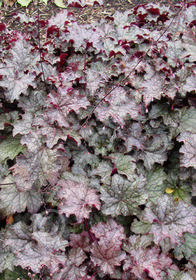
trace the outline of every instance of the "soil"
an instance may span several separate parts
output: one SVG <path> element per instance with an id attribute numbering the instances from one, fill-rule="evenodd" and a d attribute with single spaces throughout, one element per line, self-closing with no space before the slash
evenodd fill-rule
<path id="1" fill-rule="evenodd" d="M 0 22 L 5 23 L 8 29 L 13 30 L 24 31 L 24 24 L 21 24 L 19 20 L 13 17 L 14 14 L 19 13 L 24 13 L 29 16 L 33 17 L 38 15 L 38 6 L 39 8 L 39 16 L 41 20 L 48 19 L 53 16 L 60 12 L 63 9 L 58 7 L 52 2 L 50 0 L 46 6 L 43 2 L 39 4 L 39 0 L 35 0 L 26 8 L 21 6 L 14 0 L 4 0 L 3 5 L 0 12 Z M 73 12 L 79 23 L 89 23 L 93 21 L 96 21 L 107 16 L 111 16 L 117 11 L 122 11 L 129 10 L 141 3 L 149 3 L 156 2 L 154 3 L 160 2 L 167 5 L 174 6 L 174 3 L 181 3 L 174 0 L 162 1 L 136 0 L 104 0 L 104 5 L 100 7 L 97 3 L 93 6 L 83 7 L 85 8 L 70 7 L 66 8 L 70 11 Z"/>

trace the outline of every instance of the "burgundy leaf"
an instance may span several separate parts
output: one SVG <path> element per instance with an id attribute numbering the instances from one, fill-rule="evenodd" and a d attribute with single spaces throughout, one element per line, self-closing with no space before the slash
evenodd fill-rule
<path id="1" fill-rule="evenodd" d="M 136 119 L 138 116 L 140 111 L 140 107 L 133 98 L 130 97 L 122 87 L 117 87 L 105 98 L 105 102 L 104 104 L 97 107 L 96 109 L 98 116 L 101 121 L 105 121 L 110 117 L 116 122 L 120 124 L 121 127 L 123 127 L 125 120 L 129 117 L 133 118 L 131 119 Z"/>
<path id="2" fill-rule="evenodd" d="M 72 87 L 68 88 L 64 88 L 59 88 L 58 92 L 57 93 L 53 92 L 48 95 L 47 104 L 48 102 L 49 107 L 47 111 L 50 119 L 50 124 L 54 123 L 54 121 L 57 121 L 59 126 L 62 127 L 66 127 L 67 123 L 66 118 L 70 111 L 75 111 L 77 114 L 81 108 L 85 108 L 86 109 L 90 104 L 86 97 L 81 95 L 80 95 L 79 91 L 74 90 Z"/>
<path id="3" fill-rule="evenodd" d="M 93 206 L 100 210 L 101 206 L 98 195 L 97 196 L 96 191 L 88 187 L 87 187 L 86 183 L 78 183 L 70 180 L 64 181 L 66 180 L 61 180 L 57 183 L 62 187 L 62 189 L 58 191 L 58 196 L 62 201 L 59 206 L 59 210 L 60 214 L 65 213 L 68 218 L 71 214 L 75 214 L 75 215 L 79 224 L 82 222 L 84 218 L 88 218 L 90 213 Z"/>
<path id="4" fill-rule="evenodd" d="M 110 219 L 108 219 L 107 223 L 101 223 L 101 222 L 91 228 L 91 230 L 99 240 L 100 241 L 96 241 L 92 244 L 91 251 L 91 260 L 93 261 L 94 265 L 98 265 L 105 274 L 113 274 L 115 271 L 115 266 L 119 266 L 121 263 L 121 261 L 125 259 L 126 254 L 121 249 L 122 240 L 125 239 L 125 236 L 123 227 L 117 224 L 114 220 Z"/>

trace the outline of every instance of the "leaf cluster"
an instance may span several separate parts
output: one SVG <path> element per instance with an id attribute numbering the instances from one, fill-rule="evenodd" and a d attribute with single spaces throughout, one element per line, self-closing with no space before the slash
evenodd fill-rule
<path id="1" fill-rule="evenodd" d="M 73 15 L 66 10 L 41 25 L 45 28 L 46 39 L 40 49 L 39 35 L 36 31 L 26 34 L 8 30 L 4 24 L 0 23 L 0 36 L 1 40 L 0 53 L 0 128 L 1 132 L 0 145 L 0 212 L 2 220 L 0 235 L 0 272 L 8 278 L 24 273 L 31 279 L 73 280 L 86 279 L 168 279 L 195 279 L 196 225 L 196 210 L 194 201 L 196 194 L 196 108 L 195 91 L 196 87 L 195 26 L 196 7 L 190 3 L 183 6 L 177 5 L 175 14 L 169 8 L 156 4 L 139 5 L 132 10 L 123 13 L 117 12 L 111 17 L 91 24 L 79 25 Z M 35 19 L 27 22 L 27 26 L 41 23 Z M 181 266 L 185 258 L 187 263 Z"/>

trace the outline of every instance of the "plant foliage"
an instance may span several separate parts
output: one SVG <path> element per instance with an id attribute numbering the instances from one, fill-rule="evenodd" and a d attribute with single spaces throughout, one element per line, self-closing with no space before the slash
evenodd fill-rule
<path id="1" fill-rule="evenodd" d="M 132 10 L 123 13 L 117 12 L 111 17 L 89 24 L 79 25 L 73 14 L 65 10 L 41 25 L 45 28 L 45 40 L 41 46 L 38 32 L 34 29 L 25 34 L 8 30 L 4 24 L 0 23 L 0 36 L 1 40 L 0 53 L 0 127 L 1 131 L 0 146 L 0 211 L 2 222 L 0 236 L 0 271 L 2 276 L 11 279 L 20 275 L 30 279 L 65 280 L 106 279 L 195 279 L 196 225 L 196 207 L 195 203 L 196 189 L 196 66 L 195 29 L 196 7 L 193 3 L 175 6 L 175 11 L 158 4 L 140 4 Z M 74 5 L 94 4 L 93 1 L 76 0 Z M 32 26 L 41 22 L 36 19 L 25 24 Z"/>

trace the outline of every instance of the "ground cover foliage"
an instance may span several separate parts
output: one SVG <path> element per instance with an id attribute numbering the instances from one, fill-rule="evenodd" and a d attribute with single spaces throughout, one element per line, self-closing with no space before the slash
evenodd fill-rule
<path id="1" fill-rule="evenodd" d="M 195 75 L 196 71 L 195 30 L 196 7 L 193 2 L 176 5 L 176 10 L 172 12 L 168 7 L 155 4 L 139 5 L 132 10 L 121 13 L 117 12 L 111 17 L 89 24 L 79 25 L 73 15 L 66 10 L 45 22 L 40 20 L 39 25 L 46 30 L 46 41 L 40 46 L 39 29 L 28 29 L 32 25 L 36 26 L 38 20 L 18 15 L 27 27 L 26 34 L 8 30 L 4 23 L 0 23 L 1 46 L 0 85 L 1 89 L 0 118 L 1 137 L 0 142 L 0 171 L 1 177 L 0 202 L 1 225 L 0 240 L 0 272 L 3 279 L 52 279 L 56 280 L 103 279 L 195 279 L 196 254 L 196 122 Z"/>

